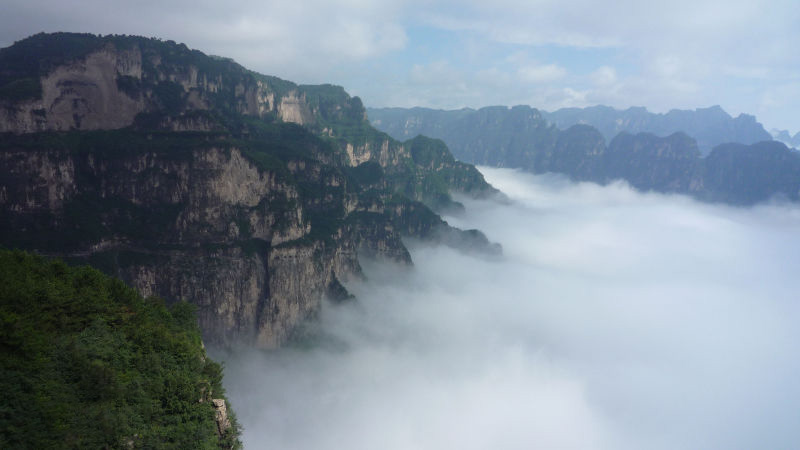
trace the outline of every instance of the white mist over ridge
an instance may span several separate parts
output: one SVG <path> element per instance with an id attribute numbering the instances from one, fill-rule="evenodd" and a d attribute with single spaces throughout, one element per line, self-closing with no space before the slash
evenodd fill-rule
<path id="1" fill-rule="evenodd" d="M 443 247 L 411 245 L 415 267 L 407 271 L 384 264 L 365 265 L 369 281 L 349 284 L 359 302 L 324 308 L 319 325 L 323 344 L 307 349 L 286 349 L 272 353 L 242 351 L 226 358 L 226 387 L 244 430 L 245 448 L 329 449 L 554 449 L 797 448 L 800 444 L 800 359 L 795 348 L 800 339 L 800 306 L 797 301 L 800 284 L 800 207 L 770 204 L 745 210 L 698 203 L 684 197 L 636 193 L 625 185 L 573 184 L 559 177 L 530 175 L 506 169 L 480 168 L 488 180 L 511 198 L 510 205 L 489 201 L 467 201 L 467 214 L 447 220 L 463 228 L 479 228 L 505 248 L 500 260 L 471 256 Z"/>

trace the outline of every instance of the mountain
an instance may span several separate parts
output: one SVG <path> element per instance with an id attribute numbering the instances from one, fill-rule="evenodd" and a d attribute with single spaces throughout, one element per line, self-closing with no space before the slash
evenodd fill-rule
<path id="1" fill-rule="evenodd" d="M 794 136 L 790 135 L 789 131 L 785 130 L 771 129 L 770 133 L 775 141 L 776 140 L 794 148 L 800 148 L 800 132 L 796 133 Z"/>
<path id="2" fill-rule="evenodd" d="M 577 124 L 586 124 L 598 129 L 608 143 L 621 132 L 636 134 L 644 132 L 664 137 L 680 131 L 695 139 L 702 154 L 707 155 L 715 145 L 731 142 L 749 144 L 773 139 L 753 116 L 741 114 L 734 119 L 718 106 L 688 110 L 672 110 L 665 114 L 652 113 L 641 107 L 633 107 L 622 111 L 603 105 L 584 108 L 566 108 L 551 112 L 539 111 L 524 106 L 508 107 L 490 107 L 477 110 L 466 109 L 447 111 L 418 108 L 386 108 L 368 109 L 368 115 L 376 127 L 397 138 L 406 138 L 421 134 L 442 138 L 453 125 L 469 116 L 482 115 L 486 109 L 494 111 L 495 115 L 504 114 L 507 123 L 520 119 L 519 110 L 527 110 L 531 118 L 530 127 L 541 118 L 563 130 Z"/>
<path id="3" fill-rule="evenodd" d="M 91 265 L 123 279 L 145 296 L 156 295 L 172 302 L 184 299 L 196 306 L 204 341 L 218 345 L 247 344 L 267 348 L 279 346 L 289 338 L 300 323 L 318 312 L 323 296 L 339 301 L 350 297 L 341 282 L 361 275 L 359 254 L 412 263 L 400 237 L 414 236 L 476 251 L 500 251 L 476 230 L 462 231 L 449 226 L 433 210 L 462 207 L 451 199 L 450 191 L 481 197 L 495 192 L 472 165 L 456 161 L 442 142 L 423 138 L 401 143 L 369 126 L 361 100 L 332 85 L 301 85 L 250 71 L 228 59 L 208 56 L 176 42 L 138 37 L 60 33 L 35 35 L 0 51 L 0 190 L 0 245 L 32 250 Z"/>
<path id="4" fill-rule="evenodd" d="M 407 109 L 395 108 L 369 110 L 368 114 L 376 127 L 401 138 L 422 131 L 443 140 L 458 158 L 471 163 L 501 167 L 521 168 L 536 173 L 552 172 L 565 174 L 574 180 L 607 183 L 617 179 L 625 180 L 638 190 L 688 194 L 703 200 L 745 205 L 767 200 L 775 196 L 797 201 L 800 194 L 800 154 L 775 141 L 763 141 L 750 144 L 719 144 L 704 157 L 695 139 L 680 131 L 662 137 L 650 132 L 621 132 L 608 142 L 601 131 L 589 125 L 577 124 L 563 130 L 548 122 L 546 114 L 527 106 L 489 107 L 476 110 L 441 111 L 418 108 Z"/>
<path id="5" fill-rule="evenodd" d="M 649 133 L 640 133 L 635 135 L 623 132 L 612 140 L 605 152 L 602 173 L 603 181 L 618 179 L 626 180 L 634 187 L 641 190 L 651 190 L 662 192 L 696 193 L 702 178 L 702 160 L 697 146 L 694 140 L 685 134 L 679 132 L 663 138 Z"/>
<path id="6" fill-rule="evenodd" d="M 3 320 L 0 330 L 0 389 L 3 393 L 3 406 L 0 410 L 0 447 L 5 448 L 172 448 L 227 449 L 242 447 L 238 441 L 239 427 L 229 409 L 222 387 L 222 367 L 206 356 L 192 307 L 183 301 L 168 308 L 159 298 L 143 298 L 119 280 L 110 278 L 89 267 L 71 267 L 60 261 L 50 260 L 19 251 L 0 250 L 0 316 Z"/>
<path id="7" fill-rule="evenodd" d="M 650 133 L 660 136 L 667 136 L 680 131 L 695 139 L 702 154 L 707 155 L 715 145 L 732 142 L 746 144 L 771 140 L 771 136 L 752 115 L 740 114 L 735 119 L 718 106 L 688 110 L 680 110 L 674 109 L 664 114 L 648 112 L 646 108 L 636 107 L 620 110 L 605 106 L 595 106 L 584 108 L 567 108 L 544 114 L 545 119 L 563 129 L 578 123 L 590 125 L 597 128 L 609 142 L 621 132 L 635 134 L 643 132 Z"/>

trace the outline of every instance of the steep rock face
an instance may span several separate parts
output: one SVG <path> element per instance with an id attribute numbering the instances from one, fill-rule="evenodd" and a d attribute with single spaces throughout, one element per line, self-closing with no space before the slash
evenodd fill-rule
<path id="1" fill-rule="evenodd" d="M 215 409 L 215 421 L 217 425 L 217 434 L 221 437 L 225 435 L 228 429 L 230 429 L 232 425 L 230 420 L 228 416 L 227 407 L 225 399 L 212 399 L 212 403 Z"/>
<path id="2" fill-rule="evenodd" d="M 393 142 L 387 137 L 374 140 L 368 140 L 362 143 L 353 144 L 348 142 L 345 146 L 349 163 L 353 167 L 369 161 L 377 162 L 382 168 L 390 168 L 395 166 L 400 163 L 401 158 L 407 158 L 411 155 L 407 154 L 399 143 Z"/>
<path id="3" fill-rule="evenodd" d="M 207 254 L 187 247 L 202 239 L 221 246 L 256 239 L 277 243 L 301 237 L 307 232 L 301 222 L 302 211 L 271 211 L 267 205 L 258 206 L 266 198 L 284 203 L 297 199 L 297 192 L 290 186 L 276 181 L 275 174 L 261 172 L 244 160 L 238 150 L 212 147 L 202 150 L 191 150 L 180 159 L 173 153 L 139 153 L 112 159 L 98 153 L 75 156 L 57 152 L 0 152 L 9 177 L 4 179 L 7 192 L 0 205 L 8 214 L 4 221 L 4 232 L 14 235 L 39 241 L 30 243 L 46 250 L 67 250 L 73 254 L 91 252 L 95 259 L 114 258 L 122 276 L 146 295 L 158 295 L 172 299 L 191 298 L 196 300 L 203 329 L 210 336 L 229 337 L 253 332 L 259 304 L 268 299 L 266 255 L 246 256 L 240 248 L 229 248 Z M 98 202 L 109 209 L 87 207 L 93 202 Z M 160 212 L 157 223 L 147 212 Z M 48 227 L 54 230 L 47 234 L 37 227 Z M 241 228 L 246 222 L 247 236 Z"/>
<path id="4" fill-rule="evenodd" d="M 197 111 L 223 111 L 262 118 L 273 117 L 285 122 L 311 126 L 327 120 L 336 120 L 343 107 L 329 103 L 353 103 L 343 89 L 328 85 L 323 90 L 316 86 L 298 86 L 293 83 L 248 71 L 229 59 L 213 59 L 179 44 L 129 36 L 98 36 L 62 33 L 54 35 L 36 35 L 0 52 L 0 122 L 0 132 L 28 133 L 40 131 L 118 129 L 136 124 L 147 129 L 157 125 L 162 129 L 177 131 L 206 131 L 221 127 L 219 114 L 198 115 Z M 25 53 L 43 53 L 42 60 L 32 65 Z M 41 47 L 53 44 L 54 39 L 65 42 L 50 50 Z M 358 100 L 355 106 L 363 117 L 363 108 Z M 339 89 L 332 99 L 327 91 Z"/>
<path id="5" fill-rule="evenodd" d="M 236 149 L 212 146 L 204 149 L 187 149 L 179 156 L 179 151 L 145 152 L 110 156 L 91 151 L 81 155 L 59 151 L 8 151 L 0 153 L 5 168 L 3 180 L 6 194 L 2 199 L 2 207 L 23 219 L 25 214 L 50 214 L 62 233 L 70 226 L 79 236 L 90 220 L 96 220 L 101 229 L 98 234 L 105 239 L 114 239 L 116 231 L 126 229 L 112 221 L 147 219 L 147 208 L 161 211 L 159 222 L 143 222 L 139 234 L 149 242 L 169 241 L 180 243 L 192 242 L 202 236 L 221 241 L 231 239 L 254 238 L 277 243 L 302 237 L 307 231 L 302 223 L 302 209 L 270 210 L 270 201 L 284 204 L 298 200 L 298 193 L 294 187 L 278 180 L 276 173 L 260 171 Z M 116 210 L 91 210 L 95 217 L 81 216 L 59 219 L 58 215 L 87 205 L 89 201 L 106 202 Z M 68 244 L 85 244 L 78 239 Z"/>
<path id="6" fill-rule="evenodd" d="M 127 50 L 120 50 L 107 46 L 69 64 L 58 67 L 40 78 L 41 98 L 12 104 L 0 102 L 0 132 L 26 133 L 39 131 L 81 129 L 91 130 L 98 129 L 120 128 L 131 124 L 138 113 L 144 111 L 145 105 L 142 99 L 133 99 L 121 91 L 117 83 L 117 77 L 142 78 L 142 55 L 138 48 Z"/>
<path id="7" fill-rule="evenodd" d="M 277 108 L 278 114 L 281 120 L 302 125 L 313 122 L 313 117 L 303 95 L 298 96 L 297 91 L 293 91 L 281 98 Z"/>
<path id="8" fill-rule="evenodd" d="M 483 234 L 453 229 L 429 209 L 429 205 L 453 205 L 450 190 L 476 195 L 494 192 L 473 167 L 455 161 L 442 143 L 435 151 L 436 165 L 415 157 L 409 148 L 368 125 L 361 101 L 335 85 L 303 86 L 248 71 L 230 60 L 209 57 L 175 42 L 124 36 L 62 35 L 37 35 L 0 51 L 0 102 L 5 110 L 19 114 L 29 102 L 47 102 L 56 91 L 76 108 L 63 112 L 55 101 L 32 128 L 6 115 L 0 147 L 0 245 L 27 248 L 93 265 L 126 280 L 144 294 L 195 303 L 205 341 L 225 345 L 243 342 L 270 349 L 286 341 L 300 322 L 316 315 L 324 297 L 339 300 L 350 297 L 341 282 L 361 275 L 358 257 L 364 254 L 410 264 L 410 257 L 399 237 L 416 232 L 395 204 L 418 201 L 414 207 L 419 230 L 445 230 L 447 235 L 471 238 L 438 240 L 452 247 L 475 242 L 491 247 Z M 106 118 L 101 112 L 118 100 L 131 107 L 117 115 L 111 110 Z"/>
<path id="9" fill-rule="evenodd" d="M 116 266 L 119 276 L 144 295 L 173 299 L 191 300 L 197 307 L 199 323 L 207 343 L 216 344 L 250 343 L 268 348 L 275 346 L 282 336 L 276 335 L 262 341 L 256 340 L 256 336 L 264 332 L 262 323 L 269 324 L 269 318 L 265 309 L 271 300 L 267 267 L 268 251 L 249 254 L 240 248 L 226 248 L 210 252 L 198 249 L 175 249 L 162 251 L 144 250 L 133 250 L 126 246 L 121 246 L 116 249 L 110 248 L 101 253 L 94 253 L 89 261 L 102 267 L 104 257 L 110 259 L 109 266 Z M 280 314 L 275 320 L 289 320 Z"/>
<path id="10" fill-rule="evenodd" d="M 275 172 L 264 171 L 242 156 L 241 150 L 214 145 L 204 149 L 194 147 L 181 154 L 175 150 L 110 156 L 90 151 L 80 156 L 57 151 L 0 151 L 4 168 L 4 194 L 0 200 L 0 208 L 7 212 L 2 223 L 3 233 L 16 243 L 83 258 L 115 272 L 145 295 L 156 295 L 171 299 L 191 299 L 198 307 L 199 320 L 207 341 L 227 344 L 244 340 L 265 347 L 276 347 L 289 336 L 294 326 L 317 311 L 322 297 L 337 288 L 339 281 L 359 275 L 358 252 L 362 248 L 376 255 L 410 263 L 408 255 L 388 220 L 379 229 L 345 227 L 326 240 L 303 240 L 311 233 L 296 187 L 281 180 Z M 88 208 L 96 201 L 105 208 Z M 323 178 L 321 183 L 337 183 Z"/>

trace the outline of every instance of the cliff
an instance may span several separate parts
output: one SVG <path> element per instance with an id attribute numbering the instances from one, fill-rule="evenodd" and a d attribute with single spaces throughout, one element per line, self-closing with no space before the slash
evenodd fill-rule
<path id="1" fill-rule="evenodd" d="M 765 141 L 748 144 L 717 144 L 708 156 L 703 156 L 696 140 L 682 131 L 664 136 L 642 132 L 636 133 L 620 132 L 607 144 L 603 133 L 588 124 L 576 124 L 562 131 L 547 121 L 548 115 L 526 106 L 491 107 L 474 110 L 440 111 L 417 108 L 408 109 L 394 108 L 370 110 L 370 118 L 377 127 L 399 137 L 423 131 L 443 140 L 457 158 L 469 163 L 503 167 L 521 168 L 536 173 L 552 172 L 565 174 L 574 180 L 607 183 L 620 178 L 639 190 L 687 194 L 706 201 L 717 201 L 740 205 L 749 205 L 775 197 L 798 201 L 800 189 L 800 154 L 775 141 Z M 562 110 L 563 117 L 582 117 L 583 113 L 599 113 L 611 108 L 598 107 L 584 110 Z M 696 112 L 701 116 L 709 114 L 725 124 L 729 118 L 719 107 Z M 677 111 L 664 116 L 682 119 L 673 123 L 692 123 L 693 114 Z M 730 125 L 730 139 L 745 139 Z M 633 129 L 646 127 L 635 121 L 628 124 Z M 734 121 L 755 122 L 745 116 Z"/>
<path id="2" fill-rule="evenodd" d="M 473 167 L 455 161 L 446 147 L 439 148 L 436 163 L 416 157 L 411 144 L 403 144 L 369 126 L 361 101 L 335 86 L 304 86 L 251 72 L 227 59 L 210 57 L 173 42 L 136 37 L 63 34 L 37 35 L 0 51 L 0 128 L 6 132 L 0 140 L 0 244 L 36 250 L 92 264 L 125 280 L 145 295 L 157 295 L 174 302 L 182 298 L 196 305 L 204 339 L 215 344 L 249 343 L 262 347 L 276 347 L 290 337 L 296 325 L 318 312 L 322 298 L 347 298 L 342 282 L 360 275 L 359 254 L 411 263 L 400 236 L 414 234 L 416 229 L 407 227 L 404 204 L 425 211 L 426 227 L 438 230 L 436 234 L 474 236 L 472 243 L 486 241 L 482 234 L 455 231 L 428 208 L 458 207 L 449 195 L 452 190 L 478 196 L 494 192 Z"/>

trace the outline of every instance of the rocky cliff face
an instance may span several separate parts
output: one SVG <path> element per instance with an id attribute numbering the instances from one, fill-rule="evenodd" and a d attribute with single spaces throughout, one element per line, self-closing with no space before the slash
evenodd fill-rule
<path id="1" fill-rule="evenodd" d="M 197 305 L 201 328 L 207 342 L 228 345 L 240 341 L 267 348 L 278 346 L 289 338 L 298 324 L 318 312 L 323 298 L 343 299 L 349 296 L 341 282 L 360 275 L 359 254 L 411 263 L 400 235 L 414 235 L 417 230 L 406 226 L 409 214 L 394 205 L 410 203 L 424 213 L 416 219 L 424 229 L 451 235 L 462 233 L 443 222 L 428 206 L 451 205 L 450 190 L 479 195 L 493 192 L 473 166 L 456 162 L 445 146 L 436 150 L 437 163 L 416 159 L 411 148 L 368 126 L 362 103 L 336 86 L 302 86 L 247 71 L 231 61 L 207 56 L 174 43 L 134 37 L 59 34 L 38 35 L 0 52 L 0 127 L 5 133 L 0 143 L 0 245 L 32 249 L 92 264 L 124 279 L 146 295 L 157 295 L 173 301 L 183 298 Z M 479 232 L 473 232 L 471 243 L 489 250 L 491 246 Z M 452 239 L 442 241 L 453 246 L 462 244 Z"/>
<path id="2" fill-rule="evenodd" d="M 261 346 L 275 346 L 287 337 L 296 323 L 317 311 L 320 298 L 332 291 L 331 287 L 359 273 L 357 253 L 362 245 L 387 258 L 409 260 L 398 236 L 388 222 L 382 233 L 360 234 L 343 226 L 327 241 L 305 240 L 313 226 L 304 218 L 305 210 L 298 188 L 273 171 L 261 170 L 235 147 L 197 146 L 180 154 L 176 149 L 111 156 L 91 151 L 79 155 L 47 149 L 7 151 L 0 153 L 4 169 L 2 207 L 6 214 L 2 228 L 12 244 L 83 257 L 104 268 L 117 270 L 118 274 L 145 295 L 156 295 L 172 299 L 189 299 L 198 306 L 201 327 L 211 341 L 229 343 L 241 338 L 253 338 Z M 329 187 L 345 181 L 333 178 L 321 181 Z"/>
<path id="3" fill-rule="evenodd" d="M 183 131 L 208 131 L 215 127 L 224 129 L 223 117 L 232 113 L 305 125 L 317 130 L 322 124 L 342 122 L 347 113 L 355 114 L 356 123 L 364 120 L 363 106 L 357 98 L 350 98 L 342 88 L 334 86 L 300 86 L 284 80 L 251 72 L 228 59 L 209 57 L 182 44 L 130 36 L 97 36 L 66 33 L 36 35 L 0 51 L 3 66 L 0 70 L 0 132 L 27 133 L 41 131 L 92 130 L 115 129 L 136 125 L 150 129 L 157 125 L 166 130 Z M 34 61 L 28 56 L 37 54 Z"/>
<path id="4" fill-rule="evenodd" d="M 5 103 L 0 110 L 0 132 L 8 131 L 22 133 L 50 130 L 97 129 L 119 128 L 131 124 L 138 113 L 144 111 L 145 105 L 141 98 L 134 99 L 122 92 L 117 83 L 117 77 L 129 77 L 140 80 L 142 76 L 142 55 L 138 49 L 117 51 L 112 45 L 90 53 L 83 58 L 56 68 L 52 71 L 39 77 L 41 88 L 41 97 L 28 99 L 18 103 Z"/>

